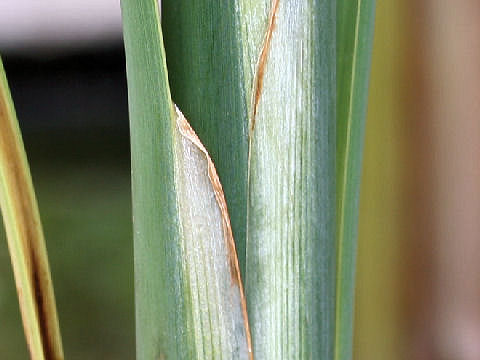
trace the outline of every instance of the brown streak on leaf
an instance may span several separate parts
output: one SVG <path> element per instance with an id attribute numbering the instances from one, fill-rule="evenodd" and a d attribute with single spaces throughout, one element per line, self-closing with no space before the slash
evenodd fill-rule
<path id="1" fill-rule="evenodd" d="M 208 165 L 208 174 L 222 218 L 222 225 L 228 253 L 228 259 L 232 282 L 239 287 L 241 301 L 242 313 L 245 326 L 248 350 L 250 360 L 253 360 L 253 356 L 250 330 L 246 305 L 246 301 L 239 266 L 237 253 L 226 202 L 222 186 L 215 168 L 214 164 L 209 155 L 208 152 L 178 107 L 174 104 L 177 117 L 177 125 L 182 136 L 188 139 L 205 155 Z"/>
<path id="2" fill-rule="evenodd" d="M 31 261 L 32 265 L 31 269 L 32 273 L 33 293 L 35 301 L 42 343 L 44 355 L 46 360 L 52 359 L 57 359 L 54 354 L 54 346 L 50 332 L 49 320 L 51 316 L 49 308 L 46 304 L 47 299 L 45 292 L 45 280 L 42 280 L 41 268 L 38 264 L 36 250 L 31 248 Z"/>
<path id="3" fill-rule="evenodd" d="M 257 68 L 255 76 L 253 85 L 252 98 L 252 113 L 250 119 L 250 137 L 251 139 L 255 126 L 256 116 L 259 102 L 263 87 L 263 82 L 267 60 L 271 42 L 273 31 L 275 27 L 275 22 L 276 16 L 278 9 L 279 4 L 279 0 L 272 0 L 272 6 L 270 11 L 268 25 L 256 69 Z"/>

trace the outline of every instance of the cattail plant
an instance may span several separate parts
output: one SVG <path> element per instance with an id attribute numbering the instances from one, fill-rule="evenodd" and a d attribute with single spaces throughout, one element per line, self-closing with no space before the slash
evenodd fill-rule
<path id="1" fill-rule="evenodd" d="M 181 359 L 332 359 L 347 360 L 351 358 L 352 318 L 359 182 L 373 22 L 374 1 L 292 0 L 176 1 L 121 0 L 122 6 L 130 114 L 135 271 L 137 354 L 138 360 Z M 55 358 L 35 344 L 31 349 L 32 355 L 42 351 L 46 359 Z M 31 330 L 42 339 L 42 318 L 36 311 L 40 328 Z M 14 221 L 6 217 L 7 228 Z"/>

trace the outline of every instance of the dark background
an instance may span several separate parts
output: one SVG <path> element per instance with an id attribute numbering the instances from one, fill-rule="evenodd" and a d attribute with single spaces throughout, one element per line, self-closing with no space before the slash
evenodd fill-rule
<path id="1" fill-rule="evenodd" d="M 123 46 L 120 40 L 99 46 L 36 53 L 9 51 L 2 56 L 28 156 L 44 229 L 51 268 L 66 359 L 134 359 L 134 318 L 133 253 L 130 190 L 127 95 Z M 27 359 L 28 355 L 23 333 L 13 277 L 3 226 L 0 235 L 0 359 Z"/>

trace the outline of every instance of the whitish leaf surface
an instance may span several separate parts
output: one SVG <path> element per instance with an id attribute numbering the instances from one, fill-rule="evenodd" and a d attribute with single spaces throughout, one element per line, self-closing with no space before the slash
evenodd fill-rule
<path id="1" fill-rule="evenodd" d="M 244 1 L 239 1 L 245 82 L 249 84 L 250 143 L 249 154 L 246 290 L 255 356 L 260 359 L 330 359 L 333 355 L 334 337 L 335 273 L 335 238 L 334 234 L 335 202 L 335 3 L 330 1 Z"/>

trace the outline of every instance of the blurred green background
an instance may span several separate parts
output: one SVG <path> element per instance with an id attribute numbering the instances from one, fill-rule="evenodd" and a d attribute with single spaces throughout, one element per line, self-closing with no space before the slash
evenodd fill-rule
<path id="1" fill-rule="evenodd" d="M 62 161 L 32 161 L 32 171 L 43 221 L 55 291 L 66 355 L 71 359 L 134 359 L 133 276 L 129 176 L 128 167 L 106 160 L 100 163 L 94 157 L 81 162 L 73 156 Z M 3 232 L 0 247 L 0 352 L 3 359 L 28 359 L 6 243 Z"/>

